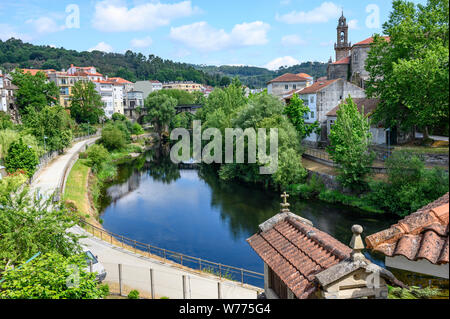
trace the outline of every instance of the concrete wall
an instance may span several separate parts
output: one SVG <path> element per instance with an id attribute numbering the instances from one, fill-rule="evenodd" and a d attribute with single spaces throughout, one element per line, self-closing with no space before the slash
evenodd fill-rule
<path id="1" fill-rule="evenodd" d="M 295 89 L 299 90 L 304 88 L 308 85 L 307 84 L 306 82 L 278 82 L 274 83 L 270 83 L 268 86 L 268 93 L 276 96 L 281 97 L 286 94 Z M 296 86 L 294 89 L 294 85 Z M 287 90 L 286 88 L 287 85 Z"/>

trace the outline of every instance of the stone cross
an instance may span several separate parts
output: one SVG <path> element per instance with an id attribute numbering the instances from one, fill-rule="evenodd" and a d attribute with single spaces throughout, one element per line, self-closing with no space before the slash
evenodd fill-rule
<path id="1" fill-rule="evenodd" d="M 361 235 L 363 231 L 363 227 L 359 225 L 354 225 L 352 228 L 353 235 L 350 243 L 350 247 L 353 251 L 352 250 L 351 256 L 352 260 L 362 260 L 366 257 L 362 254 L 362 250 L 365 248 L 364 245 Z"/>
<path id="2" fill-rule="evenodd" d="M 287 201 L 287 200 L 289 197 L 289 196 L 285 191 L 281 196 L 282 199 L 283 197 L 283 203 L 281 203 L 281 207 L 282 207 L 281 211 L 282 213 L 286 212 L 290 212 L 289 208 L 290 204 Z"/>

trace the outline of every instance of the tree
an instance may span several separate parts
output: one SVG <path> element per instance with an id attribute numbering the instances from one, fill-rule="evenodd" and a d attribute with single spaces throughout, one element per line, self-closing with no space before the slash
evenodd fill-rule
<path id="1" fill-rule="evenodd" d="M 94 144 L 86 151 L 87 157 L 89 161 L 89 165 L 96 171 L 98 171 L 102 164 L 102 163 L 107 162 L 110 157 L 110 156 L 107 149 L 102 145 L 98 144 Z"/>
<path id="2" fill-rule="evenodd" d="M 291 122 L 297 130 L 299 134 L 301 140 L 302 140 L 318 130 L 319 129 L 319 125 L 318 121 L 311 124 L 305 124 L 305 115 L 310 113 L 309 107 L 305 106 L 303 100 L 299 98 L 297 94 L 294 94 L 289 104 L 285 107 L 284 114 L 287 115 Z"/>
<path id="3" fill-rule="evenodd" d="M 37 72 L 34 76 L 29 73 L 23 73 L 21 69 L 17 69 L 12 73 L 13 79 L 13 84 L 17 85 L 19 89 L 15 92 L 16 102 L 19 110 L 22 115 L 26 114 L 33 110 L 34 111 L 39 112 L 46 106 L 56 104 L 59 98 L 59 90 L 55 83 L 47 81 L 46 75 L 42 72 Z"/>
<path id="4" fill-rule="evenodd" d="M 338 178 L 344 187 L 349 187 L 356 190 L 361 189 L 365 184 L 364 178 L 370 171 L 370 166 L 374 159 L 374 154 L 369 151 L 371 137 L 369 120 L 364 114 L 364 109 L 359 112 L 356 105 L 349 95 L 345 103 L 341 104 L 337 114 L 337 118 L 336 122 L 333 126 L 329 135 L 330 145 L 327 150 L 333 160 L 339 165 L 338 169 L 340 173 Z"/>
<path id="5" fill-rule="evenodd" d="M 12 142 L 8 150 L 8 154 L 5 160 L 5 166 L 8 172 L 11 173 L 21 170 L 25 171 L 28 176 L 30 177 L 34 174 L 36 166 L 39 162 L 38 156 L 34 150 L 23 142 L 22 137 L 18 141 Z"/>
<path id="6" fill-rule="evenodd" d="M 95 89 L 95 85 L 91 82 L 79 81 L 72 87 L 72 96 L 71 101 L 70 112 L 71 116 L 75 119 L 77 123 L 90 123 L 92 124 L 99 123 L 100 118 L 104 116 L 103 103 L 99 94 Z"/>
<path id="7" fill-rule="evenodd" d="M 12 128 L 14 124 L 13 123 L 11 120 L 11 119 L 10 115 L 2 111 L 0 111 L 0 130 L 11 128 Z"/>
<path id="8" fill-rule="evenodd" d="M 39 256 L 30 262 L 21 264 L 20 268 L 8 269 L 2 276 L 3 281 L 0 285 L 0 297 L 4 299 L 97 299 L 105 297 L 105 291 L 101 288 L 96 280 L 96 274 L 88 271 L 88 266 L 84 254 L 77 255 L 66 257 L 57 253 L 51 252 Z"/>
<path id="9" fill-rule="evenodd" d="M 71 129 L 74 125 L 73 121 L 62 106 L 58 105 L 46 106 L 39 112 L 32 110 L 24 116 L 24 120 L 23 120 L 26 130 L 30 132 L 40 141 L 41 145 L 45 145 L 46 151 L 53 150 L 62 150 L 68 146 L 69 146 L 72 140 L 72 131 Z"/>
<path id="10" fill-rule="evenodd" d="M 102 131 L 101 143 L 109 150 L 112 150 L 121 149 L 125 147 L 127 143 L 127 138 L 125 132 L 118 127 L 118 126 L 111 123 L 112 124 L 105 125 L 105 126 Z"/>
<path id="11" fill-rule="evenodd" d="M 155 126 L 155 128 L 159 135 L 161 136 L 166 129 L 172 119 L 176 113 L 175 108 L 177 105 L 177 100 L 164 94 L 159 94 L 161 95 L 149 96 L 145 101 L 145 106 L 148 113 L 147 117 Z"/>
<path id="12" fill-rule="evenodd" d="M 18 266 L 21 262 L 25 261 L 38 252 L 44 253 L 51 252 L 56 252 L 67 257 L 80 251 L 80 247 L 78 241 L 79 236 L 66 231 L 75 225 L 78 220 L 77 216 L 67 210 L 63 207 L 53 203 L 51 198 L 44 200 L 39 199 L 34 193 L 29 192 L 28 187 L 21 187 L 20 179 L 20 175 L 7 177 L 0 182 L 0 273 L 10 266 Z"/>
<path id="13" fill-rule="evenodd" d="M 428 0 L 426 5 L 416 4 L 402 0 L 395 0 L 393 4 L 393 9 L 388 20 L 383 26 L 383 33 L 390 37 L 389 42 L 376 34 L 366 62 L 366 68 L 370 75 L 367 85 L 367 96 L 380 98 L 380 103 L 374 115 L 374 120 L 384 122 L 387 128 L 398 126 L 404 130 L 412 130 L 416 127 L 423 129 L 426 139 L 428 134 L 428 129 L 443 124 L 448 126 L 449 106 L 448 102 L 449 98 L 449 5 L 447 0 Z"/>

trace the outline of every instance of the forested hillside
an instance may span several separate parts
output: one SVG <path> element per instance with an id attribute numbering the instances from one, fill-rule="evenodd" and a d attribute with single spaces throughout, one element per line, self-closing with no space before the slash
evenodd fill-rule
<path id="1" fill-rule="evenodd" d="M 99 72 L 109 76 L 119 76 L 131 81 L 155 79 L 160 81 L 191 80 L 196 82 L 215 86 L 220 85 L 222 78 L 219 74 L 214 75 L 208 74 L 189 65 L 184 63 L 177 63 L 170 60 L 164 60 L 159 57 L 152 55 L 147 57 L 140 53 L 135 53 L 129 50 L 125 54 L 111 53 L 106 53 L 97 51 L 89 52 L 79 52 L 62 48 L 55 48 L 48 46 L 38 46 L 23 42 L 16 39 L 11 39 L 4 42 L 0 40 L 0 66 L 8 71 L 16 67 L 29 68 L 55 69 L 57 70 L 66 69 L 72 64 L 79 66 L 93 66 L 97 67 Z"/>
<path id="2" fill-rule="evenodd" d="M 229 77 L 234 77 L 239 76 L 241 82 L 253 88 L 265 87 L 267 82 L 276 77 L 286 73 L 292 73 L 296 74 L 301 73 L 306 73 L 316 78 L 328 75 L 327 74 L 327 63 L 315 62 L 304 62 L 304 63 L 286 68 L 282 67 L 277 71 L 271 71 L 264 68 L 248 66 L 194 66 L 198 69 L 213 75 L 217 75 Z"/>
<path id="3" fill-rule="evenodd" d="M 53 69 L 57 70 L 66 69 L 72 64 L 79 66 L 96 66 L 99 72 L 109 76 L 119 76 L 131 81 L 155 79 L 163 82 L 189 80 L 214 86 L 222 86 L 230 84 L 230 78 L 239 77 L 242 83 L 252 88 L 265 87 L 267 82 L 276 77 L 285 73 L 306 73 L 316 78 L 326 75 L 327 64 L 318 62 L 307 62 L 287 68 L 281 68 L 277 71 L 271 71 L 265 68 L 246 66 L 208 66 L 179 63 L 163 59 L 154 55 L 145 56 L 128 50 L 125 54 L 113 53 L 106 53 L 98 51 L 89 52 L 85 51 L 81 52 L 47 46 L 38 46 L 23 42 L 17 39 L 11 39 L 6 41 L 0 41 L 0 67 L 8 71 L 17 67 L 28 68 Z"/>

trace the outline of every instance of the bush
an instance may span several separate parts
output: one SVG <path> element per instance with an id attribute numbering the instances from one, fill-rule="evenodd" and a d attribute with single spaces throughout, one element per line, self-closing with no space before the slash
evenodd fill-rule
<path id="1" fill-rule="evenodd" d="M 103 163 L 107 162 L 110 157 L 110 156 L 107 149 L 102 145 L 97 144 L 93 144 L 86 152 L 86 153 L 89 165 L 90 166 L 97 172 Z"/>
<path id="2" fill-rule="evenodd" d="M 117 167 L 111 162 L 103 162 L 100 167 L 97 174 L 98 179 L 102 182 L 110 181 L 116 177 L 117 173 Z"/>
<path id="3" fill-rule="evenodd" d="M 114 113 L 112 116 L 112 120 L 115 121 L 126 121 L 127 119 L 125 115 L 118 113 Z"/>
<path id="4" fill-rule="evenodd" d="M 10 115 L 2 111 L 0 111 L 0 130 L 1 130 L 9 128 L 13 128 L 13 123 L 11 120 Z"/>
<path id="5" fill-rule="evenodd" d="M 337 204 L 337 203 L 361 209 L 365 211 L 376 213 L 385 213 L 376 206 L 372 206 L 370 202 L 366 198 L 362 197 L 358 197 L 353 195 L 347 195 L 343 194 L 338 191 L 330 190 L 323 190 L 319 195 L 319 199 L 328 203 Z"/>
<path id="6" fill-rule="evenodd" d="M 36 167 L 39 163 L 38 157 L 36 153 L 33 149 L 23 142 L 21 138 L 19 140 L 12 143 L 11 144 L 8 150 L 8 154 L 5 160 L 5 166 L 8 172 L 9 173 L 13 173 L 19 170 L 24 170 L 29 177 L 33 176 Z"/>
<path id="7" fill-rule="evenodd" d="M 132 134 L 136 135 L 140 135 L 145 133 L 145 132 L 141 125 L 137 123 L 134 123 L 132 127 Z"/>
<path id="8" fill-rule="evenodd" d="M 120 149 L 124 148 L 126 146 L 127 142 L 126 134 L 121 129 L 116 126 L 112 124 L 108 124 L 102 131 L 101 143 L 109 150 L 113 150 Z"/>
<path id="9" fill-rule="evenodd" d="M 28 134 L 21 134 L 17 131 L 10 129 L 6 129 L 4 130 L 0 130 L 0 157 L 3 158 L 7 157 L 8 150 L 12 142 L 16 141 L 21 137 L 25 144 L 30 146 L 36 153 L 40 158 L 44 153 L 43 147 L 40 146 L 35 136 Z"/>
<path id="10" fill-rule="evenodd" d="M 99 286 L 99 289 L 102 293 L 102 295 L 107 296 L 110 294 L 110 289 L 108 285 L 107 284 L 103 284 Z"/>
<path id="11" fill-rule="evenodd" d="M 382 209 L 401 216 L 406 216 L 442 196 L 449 191 L 449 174 L 440 168 L 427 169 L 424 164 L 423 160 L 418 156 L 407 151 L 394 152 L 390 159 L 385 163 L 388 171 L 388 182 L 381 182 L 373 181 L 369 183 L 371 191 L 366 197 L 368 202 Z"/>
<path id="12" fill-rule="evenodd" d="M 139 299 L 139 291 L 135 290 L 132 290 L 128 295 L 128 299 Z"/>

